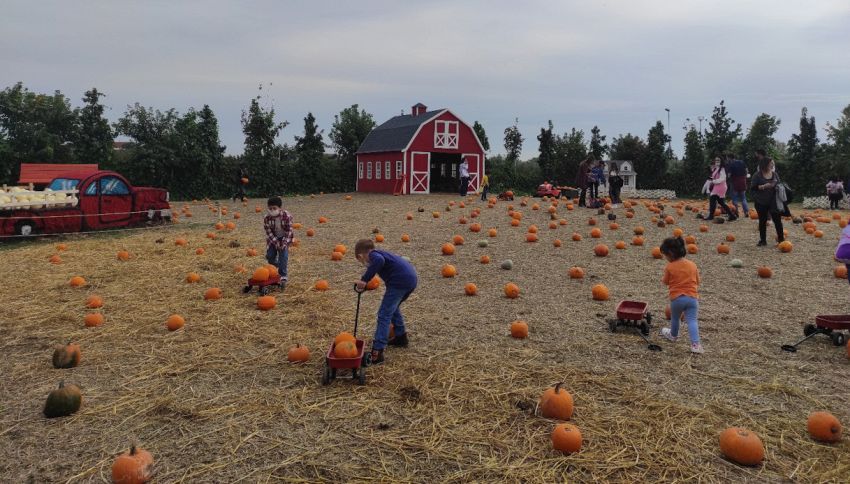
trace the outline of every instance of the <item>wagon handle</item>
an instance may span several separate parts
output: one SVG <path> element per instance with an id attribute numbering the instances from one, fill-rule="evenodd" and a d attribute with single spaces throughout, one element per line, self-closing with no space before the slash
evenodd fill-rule
<path id="1" fill-rule="evenodd" d="M 353 335 L 356 339 L 359 319 L 359 312 L 362 293 L 366 290 L 358 290 L 356 283 L 353 288 L 357 294 L 357 300 L 355 318 L 355 322 Z"/>

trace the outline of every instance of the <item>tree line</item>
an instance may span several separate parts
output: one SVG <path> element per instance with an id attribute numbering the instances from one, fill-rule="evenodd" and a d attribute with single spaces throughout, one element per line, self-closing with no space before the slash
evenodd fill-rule
<path id="1" fill-rule="evenodd" d="M 84 93 L 81 106 L 72 107 L 70 99 L 57 90 L 51 94 L 35 93 L 19 83 L 0 91 L 0 183 L 15 184 L 21 162 L 90 163 L 125 174 L 134 184 L 166 187 L 176 199 L 232 197 L 238 167 L 244 167 L 250 177 L 248 196 L 266 196 L 272 194 L 353 191 L 356 174 L 356 150 L 376 124 L 372 115 L 355 104 L 338 113 L 326 138 L 311 112 L 303 118 L 303 128 L 292 144 L 279 142 L 280 134 L 290 123 L 279 118 L 273 106 L 264 106 L 260 94 L 250 100 L 240 119 L 245 141 L 241 155 L 229 156 L 220 141 L 217 117 L 208 105 L 182 113 L 172 109 L 162 110 L 135 104 L 128 107 L 114 124 L 104 117 L 103 93 L 94 88 Z M 573 128 L 559 135 L 550 120 L 537 137 L 539 155 L 529 160 L 520 160 L 524 140 L 517 122 L 503 130 L 505 155 L 488 156 L 487 165 L 494 191 L 510 188 L 520 191 L 533 191 L 544 178 L 566 186 L 573 183 L 579 163 L 586 158 L 633 161 L 639 188 L 669 188 L 682 195 L 697 195 L 707 174 L 709 159 L 729 152 L 745 161 L 753 173 L 757 167 L 752 153 L 758 148 L 765 149 L 776 162 L 780 174 L 800 195 L 821 194 L 827 177 L 838 176 L 843 180 L 850 178 L 850 105 L 844 108 L 836 122 L 827 124 L 825 141 L 819 139 L 814 118 L 802 107 L 798 131 L 786 143 L 774 139 L 781 120 L 768 114 L 758 115 L 746 133 L 720 100 L 703 131 L 692 124 L 684 127 L 684 155 L 677 159 L 669 148 L 670 135 L 660 120 L 650 127 L 645 138 L 628 133 L 614 137 L 609 143 L 597 125 L 589 133 Z M 476 121 L 473 127 L 487 152 L 491 145 L 484 127 Z M 113 150 L 113 140 L 120 135 L 131 139 L 125 150 Z"/>

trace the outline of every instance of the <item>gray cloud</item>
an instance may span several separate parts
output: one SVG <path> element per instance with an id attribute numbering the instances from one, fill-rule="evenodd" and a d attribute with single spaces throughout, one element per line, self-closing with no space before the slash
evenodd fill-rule
<path id="1" fill-rule="evenodd" d="M 796 128 L 800 110 L 805 104 L 821 124 L 838 117 L 841 108 L 850 102 L 850 28 L 850 3 L 834 0 L 803 2 L 659 0 L 590 2 L 427 1 L 413 2 L 368 1 L 352 2 L 264 1 L 244 2 L 215 0 L 172 2 L 85 1 L 5 2 L 0 20 L 0 85 L 7 86 L 19 80 L 35 91 L 61 90 L 76 100 L 92 85 L 106 92 L 113 120 L 131 103 L 182 110 L 207 103 L 217 112 L 228 153 L 239 153 L 243 142 L 238 117 L 262 81 L 264 101 L 275 106 L 279 115 L 293 123 L 283 132 L 286 142 L 301 129 L 303 116 L 311 110 L 327 132 L 336 112 L 357 102 L 380 122 L 420 100 L 430 107 L 451 107 L 465 119 L 482 121 L 498 153 L 503 130 L 518 116 L 526 141 L 524 156 L 536 154 L 536 133 L 550 118 L 559 132 L 599 125 L 609 137 L 628 132 L 644 136 L 656 119 L 666 122 L 665 107 L 671 107 L 674 147 L 680 154 L 683 119 L 709 114 L 719 99 L 725 99 L 732 116 L 747 127 L 761 111 L 781 117 L 780 139 L 787 139 Z"/>

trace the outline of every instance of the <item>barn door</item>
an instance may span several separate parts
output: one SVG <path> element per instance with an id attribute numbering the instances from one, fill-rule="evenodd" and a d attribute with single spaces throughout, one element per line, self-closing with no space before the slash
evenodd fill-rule
<path id="1" fill-rule="evenodd" d="M 467 160 L 469 172 L 469 191 L 474 192 L 478 191 L 482 173 L 481 166 L 481 161 L 478 154 L 462 154 L 463 158 Z"/>
<path id="2" fill-rule="evenodd" d="M 411 159 L 410 193 L 429 193 L 430 183 L 430 153 L 424 152 L 411 152 Z"/>

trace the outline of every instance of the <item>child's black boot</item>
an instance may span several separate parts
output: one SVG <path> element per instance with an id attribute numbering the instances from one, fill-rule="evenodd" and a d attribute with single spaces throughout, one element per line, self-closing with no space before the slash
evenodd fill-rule
<path id="1" fill-rule="evenodd" d="M 395 336 L 395 337 L 389 340 L 387 344 L 390 346 L 399 347 L 407 347 L 409 343 L 407 333 L 403 333 L 405 334 Z"/>

